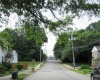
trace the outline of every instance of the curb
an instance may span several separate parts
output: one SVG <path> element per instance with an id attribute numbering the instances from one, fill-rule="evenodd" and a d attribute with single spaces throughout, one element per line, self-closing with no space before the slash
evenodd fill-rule
<path id="1" fill-rule="evenodd" d="M 73 69 L 74 68 L 68 65 L 64 64 L 63 65 L 69 69 Z"/>

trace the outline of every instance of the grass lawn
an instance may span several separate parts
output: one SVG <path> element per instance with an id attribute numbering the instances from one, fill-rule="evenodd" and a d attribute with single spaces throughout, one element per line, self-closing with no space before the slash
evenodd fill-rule
<path id="1" fill-rule="evenodd" d="M 82 74 L 89 74 L 94 70 L 91 68 L 86 68 L 82 69 L 74 69 L 76 70 L 72 69 L 72 71 Z M 89 65 L 85 63 L 81 63 L 76 65 L 79 67 L 83 66 L 81 65 L 85 65 L 89 66 Z M 70 66 L 71 66 L 72 63 L 64 63 L 66 64 Z"/>
<path id="2" fill-rule="evenodd" d="M 18 78 L 17 80 L 21 80 L 27 76 L 29 75 L 27 74 L 20 74 L 19 73 Z"/>
<path id="3" fill-rule="evenodd" d="M 11 72 L 9 71 L 5 71 L 4 73 L 0 73 L 0 77 L 3 76 L 11 74 Z"/>
<path id="4" fill-rule="evenodd" d="M 76 70 L 71 70 L 77 72 L 81 74 L 89 74 L 94 70 L 92 69 L 80 69 Z"/>
<path id="5" fill-rule="evenodd" d="M 41 62 L 34 62 L 34 63 L 31 61 L 20 61 L 18 62 L 23 64 L 24 63 L 28 63 L 28 67 L 35 67 Z"/>

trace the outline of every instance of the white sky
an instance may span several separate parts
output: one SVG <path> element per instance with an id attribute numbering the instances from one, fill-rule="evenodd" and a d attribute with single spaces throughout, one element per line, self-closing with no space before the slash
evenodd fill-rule
<path id="1" fill-rule="evenodd" d="M 44 46 L 42 48 L 45 54 L 47 54 L 47 56 L 53 56 L 53 48 L 56 42 L 56 38 L 57 39 L 53 34 L 54 33 L 52 33 L 48 30 L 46 30 L 46 34 L 48 38 L 48 43 L 44 43 Z M 75 27 L 79 29 L 85 29 L 90 23 L 95 22 L 99 20 L 100 20 L 100 18 L 92 17 L 90 20 L 87 16 L 83 16 L 83 17 L 79 19 L 77 18 L 74 19 L 73 22 L 74 25 L 71 27 L 74 27 L 75 29 Z M 16 21 L 17 23 L 18 19 L 18 18 L 16 14 L 15 13 L 13 14 L 9 17 L 9 21 L 10 20 L 8 25 L 7 26 L 7 27 L 14 28 L 15 24 Z M 43 15 L 47 17 L 51 20 L 55 20 L 53 16 L 52 16 L 50 12 L 46 13 L 48 12 L 44 12 Z M 1 30 L 5 28 L 5 26 L 3 23 L 4 28 L 3 26 Z M 59 15 L 59 17 L 60 17 L 60 16 Z"/>
<path id="2" fill-rule="evenodd" d="M 75 27 L 79 29 L 84 29 L 90 24 L 94 22 L 98 22 L 96 21 L 100 20 L 100 18 L 97 18 L 93 16 L 93 17 L 90 18 L 92 19 L 88 18 L 85 14 L 85 16 L 79 19 L 77 18 L 76 17 L 73 21 L 74 26 L 73 24 L 74 29 Z"/>
<path id="3" fill-rule="evenodd" d="M 97 18 L 93 16 L 93 17 L 90 18 L 92 19 L 88 18 L 86 15 L 80 18 L 77 18 L 77 16 L 74 20 L 73 18 L 73 26 L 70 26 L 74 29 L 75 28 L 80 29 L 84 29 L 90 24 L 93 22 L 98 22 L 96 21 L 100 20 L 100 18 Z M 48 43 L 45 43 L 45 47 L 43 47 L 44 53 L 46 50 L 47 55 L 49 56 L 53 56 L 53 48 L 55 44 L 57 39 L 52 33 L 48 31 L 47 35 L 48 39 Z M 52 16 L 50 12 L 49 13 L 47 12 L 42 13 L 45 14 L 43 15 L 47 17 L 51 20 L 55 20 L 53 16 Z M 58 16 L 59 18 L 61 17 L 59 16 Z"/>

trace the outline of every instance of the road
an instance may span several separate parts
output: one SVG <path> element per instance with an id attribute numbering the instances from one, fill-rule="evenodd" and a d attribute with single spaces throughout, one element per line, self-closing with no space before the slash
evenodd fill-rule
<path id="1" fill-rule="evenodd" d="M 24 79 L 25 80 L 90 80 L 89 76 L 83 75 L 80 74 L 72 71 L 68 69 L 64 66 L 59 63 L 55 60 L 51 60 L 50 62 L 50 60 L 46 62 L 42 69 L 32 74 Z"/>

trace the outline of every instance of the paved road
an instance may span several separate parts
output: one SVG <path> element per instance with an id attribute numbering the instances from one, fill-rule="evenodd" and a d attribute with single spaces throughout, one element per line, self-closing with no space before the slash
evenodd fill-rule
<path id="1" fill-rule="evenodd" d="M 38 71 L 37 72 L 32 74 L 24 79 L 25 80 L 90 80 L 89 76 L 82 75 L 74 72 L 67 69 L 56 61 L 47 61 L 42 69 Z"/>

